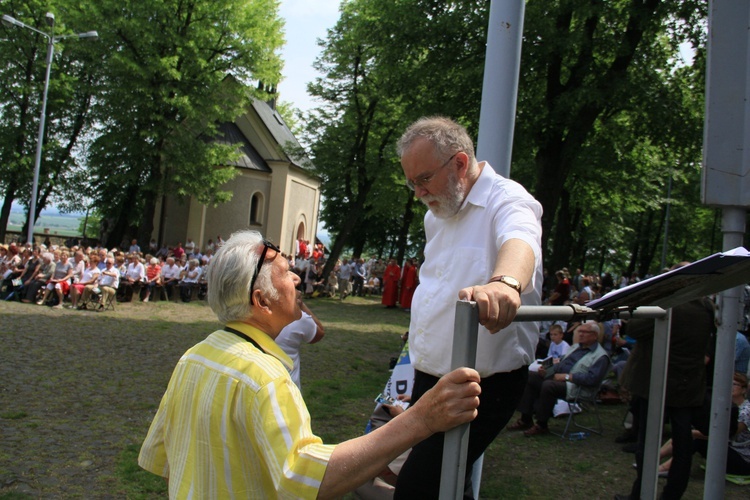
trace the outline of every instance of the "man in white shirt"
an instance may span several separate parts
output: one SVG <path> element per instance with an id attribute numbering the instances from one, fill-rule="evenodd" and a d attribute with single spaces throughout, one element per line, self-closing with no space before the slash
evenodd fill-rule
<path id="1" fill-rule="evenodd" d="M 190 302 L 192 298 L 192 292 L 194 287 L 198 284 L 202 271 L 196 259 L 191 259 L 188 263 L 188 267 L 184 274 L 184 276 L 180 283 L 180 294 L 183 302 Z"/>
<path id="2" fill-rule="evenodd" d="M 349 259 L 344 258 L 339 271 L 338 280 L 339 296 L 340 300 L 346 299 L 344 298 L 351 293 L 351 285 L 352 267 L 348 260 Z"/>
<path id="3" fill-rule="evenodd" d="M 298 304 L 301 310 L 301 318 L 289 324 L 281 330 L 275 341 L 287 355 L 291 358 L 293 365 L 290 375 L 292 379 L 297 386 L 301 391 L 300 368 L 300 348 L 303 343 L 313 344 L 321 340 L 325 334 L 324 327 L 318 319 L 302 300 L 298 299 Z"/>
<path id="4" fill-rule="evenodd" d="M 172 290 L 179 284 L 180 279 L 181 267 L 175 264 L 175 259 L 169 256 L 166 260 L 166 265 L 162 267 L 161 272 L 163 286 L 164 286 L 167 293 L 168 300 L 173 294 Z"/>
<path id="5" fill-rule="evenodd" d="M 456 301 L 462 299 L 475 301 L 478 306 L 480 323 L 476 367 L 482 378 L 479 414 L 471 426 L 466 472 L 471 475 L 472 465 L 511 418 L 523 393 L 538 339 L 538 325 L 530 322 L 511 323 L 520 304 L 532 305 L 541 304 L 542 270 L 541 245 L 541 206 L 522 186 L 495 173 L 490 165 L 476 160 L 472 141 L 463 127 L 447 118 L 433 117 L 420 119 L 409 127 L 399 141 L 398 150 L 407 185 L 429 209 L 425 217 L 425 261 L 420 270 L 420 283 L 413 297 L 410 329 L 410 356 L 416 370 L 412 400 L 416 401 L 450 369 Z M 435 435 L 414 447 L 399 475 L 395 498 L 438 498 L 443 444 L 443 435 Z"/>
<path id="6" fill-rule="evenodd" d="M 98 287 L 101 293 L 100 302 L 97 311 L 102 311 L 107 303 L 113 300 L 117 290 L 120 276 L 118 271 L 114 266 L 114 257 L 107 257 L 105 260 L 105 270 L 101 271 L 99 276 L 98 285 L 94 284 L 86 285 L 83 292 L 82 298 L 83 304 L 88 301 L 91 293 Z"/>
<path id="7" fill-rule="evenodd" d="M 146 273 L 144 265 L 141 262 L 137 253 L 131 253 L 129 256 L 130 261 L 127 267 L 123 284 L 127 288 L 125 289 L 126 299 L 129 292 L 131 298 L 134 293 L 139 293 L 142 286 L 146 280 Z"/>

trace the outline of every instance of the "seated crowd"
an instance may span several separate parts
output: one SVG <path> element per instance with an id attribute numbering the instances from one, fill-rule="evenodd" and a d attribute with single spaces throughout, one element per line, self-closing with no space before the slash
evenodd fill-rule
<path id="1" fill-rule="evenodd" d="M 215 246 L 212 240 L 202 253 L 190 239 L 184 248 L 181 242 L 172 248 L 156 249 L 153 241 L 146 254 L 142 253 L 135 239 L 126 253 L 116 248 L 111 250 L 96 247 L 29 245 L 0 245 L 0 274 L 2 278 L 0 289 L 0 299 L 47 305 L 57 308 L 93 309 L 101 311 L 114 301 L 124 302 L 135 300 L 146 302 L 155 298 L 174 299 L 189 302 L 194 298 L 204 299 L 206 295 L 205 270 L 211 261 Z"/>

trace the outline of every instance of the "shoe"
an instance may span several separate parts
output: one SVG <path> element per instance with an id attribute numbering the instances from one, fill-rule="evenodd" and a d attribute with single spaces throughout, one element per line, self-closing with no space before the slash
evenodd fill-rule
<path id="1" fill-rule="evenodd" d="M 532 437 L 534 436 L 548 434 L 550 430 L 546 427 L 543 427 L 537 424 L 536 424 L 530 428 L 522 433 L 527 437 Z"/>
<path id="2" fill-rule="evenodd" d="M 659 470 L 658 473 L 658 477 L 661 478 L 668 478 L 669 472 L 669 470 Z"/>
<path id="3" fill-rule="evenodd" d="M 78 310 L 86 310 L 87 308 L 86 304 L 82 304 L 77 307 Z"/>
<path id="4" fill-rule="evenodd" d="M 43 305 L 44 303 L 45 302 L 41 299 L 37 301 L 36 300 L 36 305 Z"/>
<path id="5" fill-rule="evenodd" d="M 625 445 L 620 449 L 624 452 L 629 453 L 635 453 L 637 450 L 637 443 L 630 443 Z"/>
<path id="6" fill-rule="evenodd" d="M 637 434 L 627 430 L 615 438 L 614 442 L 620 444 L 637 442 Z"/>
<path id="7" fill-rule="evenodd" d="M 149 302 L 149 298 L 147 297 L 143 299 L 143 302 Z"/>
<path id="8" fill-rule="evenodd" d="M 54 309 L 63 309 L 63 305 L 62 304 L 58 304 L 54 306 L 51 307 Z"/>
<path id="9" fill-rule="evenodd" d="M 635 462 L 632 463 L 632 468 L 636 470 L 637 470 L 637 463 Z"/>
<path id="10" fill-rule="evenodd" d="M 507 430 L 512 431 L 525 431 L 533 427 L 533 422 L 527 422 L 522 419 L 518 419 L 516 422 L 506 427 Z"/>

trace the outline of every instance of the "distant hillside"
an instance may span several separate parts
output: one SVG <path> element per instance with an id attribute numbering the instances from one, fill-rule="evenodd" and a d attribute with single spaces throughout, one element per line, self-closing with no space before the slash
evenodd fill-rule
<path id="1" fill-rule="evenodd" d="M 35 233 L 41 233 L 47 228 L 50 235 L 69 236 L 79 236 L 79 228 L 84 215 L 62 214 L 55 212 L 52 213 L 44 211 L 39 217 L 35 226 Z M 26 218 L 24 211 L 15 211 L 12 210 L 9 219 L 7 230 L 12 231 L 21 231 Z"/>

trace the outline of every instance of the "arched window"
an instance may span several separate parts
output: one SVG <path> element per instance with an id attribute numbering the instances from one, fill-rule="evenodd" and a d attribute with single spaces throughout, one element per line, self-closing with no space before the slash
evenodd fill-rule
<path id="1" fill-rule="evenodd" d="M 257 192 L 251 197 L 250 208 L 250 225 L 262 225 L 263 207 L 263 198 L 261 193 Z"/>

